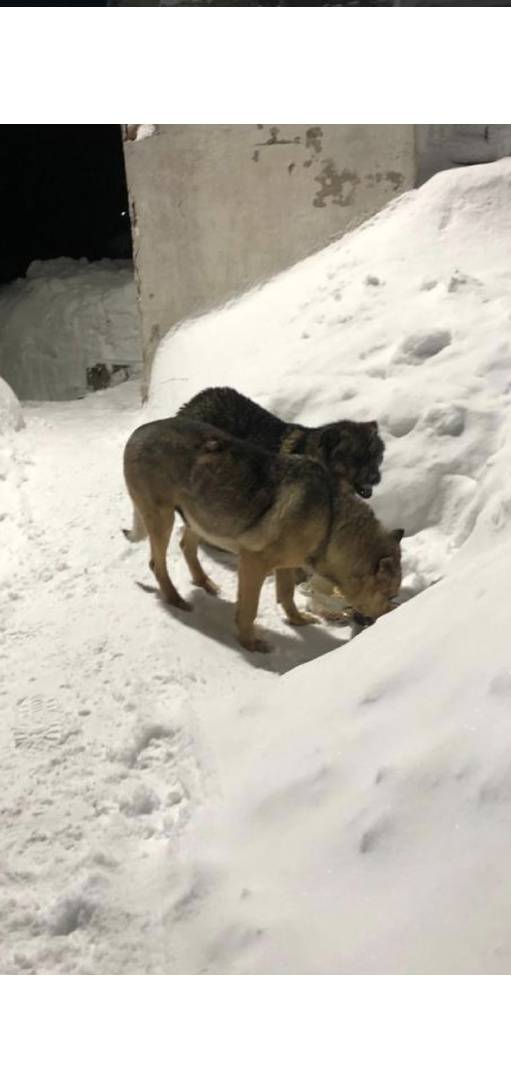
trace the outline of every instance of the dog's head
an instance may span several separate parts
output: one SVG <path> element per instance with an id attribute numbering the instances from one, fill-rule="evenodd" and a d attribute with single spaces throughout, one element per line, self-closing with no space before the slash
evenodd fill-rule
<path id="1" fill-rule="evenodd" d="M 359 422 L 345 420 L 327 425 L 321 431 L 319 443 L 322 459 L 327 468 L 333 472 L 361 497 L 367 499 L 371 497 L 373 488 L 382 480 L 380 471 L 385 447 L 378 431 L 377 421 Z"/>
<path id="2" fill-rule="evenodd" d="M 348 603 L 359 613 L 369 619 L 373 620 L 391 611 L 396 605 L 396 598 L 401 586 L 401 550 L 400 545 L 404 532 L 401 528 L 388 532 L 382 532 L 373 553 L 368 556 L 366 569 L 362 568 L 360 559 L 355 560 L 352 568 L 347 562 L 342 540 L 339 545 L 335 542 L 328 547 L 329 573 L 337 580 Z"/>

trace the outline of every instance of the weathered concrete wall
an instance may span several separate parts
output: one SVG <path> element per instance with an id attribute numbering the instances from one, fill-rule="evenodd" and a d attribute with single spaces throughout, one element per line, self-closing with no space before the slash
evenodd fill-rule
<path id="1" fill-rule="evenodd" d="M 413 125 L 127 125 L 124 130 L 126 166 L 132 218 L 135 263 L 142 331 L 146 386 L 156 346 L 172 326 L 185 319 L 210 309 L 305 257 L 379 210 L 387 201 L 414 185 L 416 177 L 415 140 Z"/>

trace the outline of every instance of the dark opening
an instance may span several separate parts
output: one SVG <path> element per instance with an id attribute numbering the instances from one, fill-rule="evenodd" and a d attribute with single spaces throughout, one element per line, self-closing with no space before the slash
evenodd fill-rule
<path id="1" fill-rule="evenodd" d="M 93 260 L 104 258 L 131 258 L 132 251 L 127 192 L 120 125 L 1 125 L 0 130 L 0 193 L 3 209 L 3 235 L 0 256 L 0 285 L 24 275 L 31 261 L 65 256 Z"/>

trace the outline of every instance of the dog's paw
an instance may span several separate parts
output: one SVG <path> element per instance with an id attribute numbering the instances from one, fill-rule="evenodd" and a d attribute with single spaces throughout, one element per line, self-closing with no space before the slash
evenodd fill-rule
<path id="1" fill-rule="evenodd" d="M 184 611 L 191 612 L 193 608 L 192 604 L 184 599 L 180 595 L 176 593 L 175 595 L 165 597 L 167 603 L 172 606 Z"/>
<path id="2" fill-rule="evenodd" d="M 249 651 L 254 652 L 268 653 L 272 650 L 272 646 L 262 638 L 253 638 L 249 640 L 240 642 L 243 647 Z"/>
<path id="3" fill-rule="evenodd" d="M 288 623 L 293 626 L 298 626 L 310 624 L 317 624 L 321 621 L 318 617 L 308 612 L 300 611 L 297 609 L 295 613 L 286 616 Z"/>
<path id="4" fill-rule="evenodd" d="M 189 612 L 193 611 L 193 606 L 190 602 L 185 600 L 180 596 L 176 606 L 178 606 L 181 610 Z"/>
<path id="5" fill-rule="evenodd" d="M 199 580 L 194 583 L 198 586 L 202 588 L 207 592 L 212 595 L 218 595 L 220 592 L 220 587 L 207 576 L 205 576 L 204 579 Z"/>

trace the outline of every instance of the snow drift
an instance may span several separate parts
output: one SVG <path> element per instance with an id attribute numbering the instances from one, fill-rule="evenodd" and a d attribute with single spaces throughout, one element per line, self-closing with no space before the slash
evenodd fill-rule
<path id="1" fill-rule="evenodd" d="M 317 424 L 341 418 L 378 419 L 386 445 L 383 482 L 373 497 L 373 507 L 388 525 L 405 527 L 408 580 L 416 589 L 438 578 L 452 553 L 468 538 L 489 498 L 501 499 L 501 478 L 495 459 L 506 444 L 511 373 L 510 311 L 511 161 L 507 159 L 494 164 L 440 173 L 419 190 L 405 194 L 356 231 L 223 310 L 215 312 L 168 335 L 156 355 L 150 394 L 150 414 L 156 416 L 168 415 L 204 385 L 232 385 L 289 420 Z"/>
<path id="2" fill-rule="evenodd" d="M 136 298 L 132 266 L 127 262 L 104 260 L 95 263 L 62 258 L 30 264 L 26 277 L 0 289 L 0 371 L 21 400 L 61 400 L 83 396 L 89 389 L 106 386 L 141 370 L 141 357 L 137 319 Z"/>
<path id="3" fill-rule="evenodd" d="M 19 487 L 20 478 L 16 460 L 15 445 L 15 434 L 25 426 L 21 406 L 14 393 L 5 381 L 0 377 L 0 585 L 5 578 L 12 542 L 20 539 L 16 523 L 20 514 L 21 499 Z"/>
<path id="4" fill-rule="evenodd" d="M 183 871 L 168 911 L 180 922 L 175 933 L 176 964 L 180 971 L 235 973 L 503 973 L 511 970 L 511 937 L 508 908 L 511 873 L 507 854 L 511 811 L 511 666 L 509 656 L 509 609 L 501 601 L 503 580 L 509 575 L 511 529 L 491 556 L 474 560 L 344 648 L 293 671 L 274 685 L 235 704 L 217 703 L 208 716 L 210 764 L 218 790 L 196 817 L 181 851 Z"/>
<path id="5" fill-rule="evenodd" d="M 216 786 L 182 842 L 182 874 L 169 909 L 179 970 L 211 972 L 502 972 L 511 970 L 511 942 L 507 899 L 511 883 L 507 851 L 511 812 L 511 620 L 504 592 L 511 566 L 511 369 L 510 328 L 511 160 L 438 175 L 419 191 L 403 196 L 365 226 L 226 309 L 181 328 L 163 344 L 156 359 L 150 406 L 154 416 L 169 413 L 203 385 L 230 383 L 288 418 L 317 424 L 343 416 L 379 419 L 387 445 L 383 482 L 372 503 L 389 523 L 407 527 L 406 562 L 412 592 L 437 583 L 345 647 L 291 673 L 243 701 L 211 704 L 207 729 L 207 753 Z"/>
<path id="6" fill-rule="evenodd" d="M 4 379 L 0 378 L 0 438 L 4 436 L 7 432 L 20 430 L 24 425 L 24 423 L 21 406 L 16 396 Z"/>

